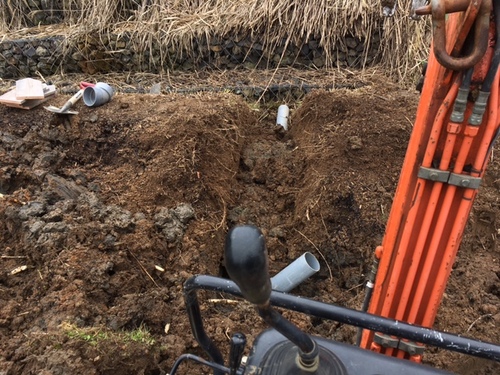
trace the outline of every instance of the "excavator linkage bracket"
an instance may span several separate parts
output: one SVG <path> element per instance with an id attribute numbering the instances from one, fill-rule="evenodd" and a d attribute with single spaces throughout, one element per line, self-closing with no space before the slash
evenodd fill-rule
<path id="1" fill-rule="evenodd" d="M 474 189 L 479 189 L 481 182 L 481 178 L 467 175 L 452 173 L 448 171 L 443 171 L 438 169 L 423 167 L 419 167 L 418 177 L 424 179 L 436 182 L 446 183 L 452 185 L 465 188 Z"/>
<path id="2" fill-rule="evenodd" d="M 437 182 L 447 183 L 451 172 L 439 170 L 437 169 L 424 167 L 420 167 L 418 174 L 419 179 L 420 178 Z"/>
<path id="3" fill-rule="evenodd" d="M 383 347 L 388 348 L 392 348 L 397 349 L 399 345 L 400 339 L 395 337 L 380 333 L 375 333 L 373 341 Z"/>
<path id="4" fill-rule="evenodd" d="M 418 344 L 414 342 L 404 340 L 400 340 L 398 347 L 398 349 L 399 349 L 408 353 L 412 356 L 417 355 L 423 355 L 425 348 L 423 345 Z"/>
<path id="5" fill-rule="evenodd" d="M 399 338 L 380 333 L 375 333 L 373 341 L 377 344 L 385 348 L 392 348 L 401 350 L 411 355 L 411 356 L 418 355 L 423 355 L 425 347 L 424 346 L 411 341 L 400 339 Z"/>
<path id="6" fill-rule="evenodd" d="M 472 189 L 478 189 L 480 185 L 481 181 L 481 178 L 469 176 L 470 175 L 466 175 L 451 173 L 448 182 L 449 184 L 467 188 Z"/>

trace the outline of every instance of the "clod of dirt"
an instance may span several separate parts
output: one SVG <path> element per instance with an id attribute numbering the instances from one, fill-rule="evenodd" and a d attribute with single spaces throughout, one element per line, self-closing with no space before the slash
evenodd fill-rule
<path id="1" fill-rule="evenodd" d="M 154 217 L 155 225 L 162 233 L 165 237 L 166 241 L 170 243 L 174 243 L 181 240 L 183 236 L 189 220 L 193 219 L 195 214 L 193 207 L 189 204 L 182 204 L 172 209 L 170 209 L 163 207 L 159 211 Z"/>

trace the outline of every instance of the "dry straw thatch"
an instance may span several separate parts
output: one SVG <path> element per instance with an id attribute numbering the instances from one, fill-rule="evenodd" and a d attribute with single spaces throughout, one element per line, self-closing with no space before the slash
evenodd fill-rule
<path id="1" fill-rule="evenodd" d="M 119 34 L 129 33 L 139 50 L 146 50 L 158 42 L 165 46 L 164 51 L 170 50 L 187 51 L 195 47 L 195 41 L 234 38 L 242 35 L 249 36 L 263 46 L 264 53 L 272 54 L 278 48 L 291 44 L 299 46 L 311 38 L 318 40 L 325 53 L 327 66 L 336 66 L 336 50 L 348 35 L 362 40 L 367 47 L 374 36 L 380 37 L 378 60 L 382 67 L 395 78 L 401 80 L 411 80 L 420 73 L 420 63 L 426 59 L 429 42 L 429 19 L 418 22 L 408 19 L 412 0 L 401 0 L 394 16 L 390 18 L 383 17 L 381 0 L 205 0 L 51 0 L 54 5 L 60 4 L 60 9 L 53 10 L 62 13 L 63 23 L 70 27 L 66 29 L 67 43 L 74 45 L 83 41 L 90 35 Z M 4 36 L 26 27 L 31 12 L 37 12 L 28 5 L 34 0 L 6 0 L 0 4 L 0 31 Z"/>

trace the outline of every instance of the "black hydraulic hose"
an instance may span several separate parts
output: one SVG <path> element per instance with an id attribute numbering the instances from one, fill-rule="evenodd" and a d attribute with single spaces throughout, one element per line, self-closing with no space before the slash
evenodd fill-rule
<path id="1" fill-rule="evenodd" d="M 469 123 L 477 126 L 481 124 L 494 79 L 498 71 L 500 64 L 500 3 L 494 0 L 493 5 L 495 22 L 496 36 L 495 47 L 491 63 L 476 100 Z M 500 128 L 499 128 L 490 144 L 483 163 L 484 166 L 490 154 L 500 134 Z M 476 170 L 475 172 L 479 173 L 481 172 Z"/>
<path id="2" fill-rule="evenodd" d="M 210 367 L 222 374 L 230 374 L 230 369 L 224 366 L 220 365 L 216 363 L 210 362 L 202 358 L 192 354 L 183 354 L 177 358 L 169 374 L 174 375 L 179 367 L 181 363 L 187 360 L 191 360 Z"/>
<path id="3" fill-rule="evenodd" d="M 311 365 L 316 361 L 319 355 L 319 350 L 316 344 L 312 338 L 283 317 L 269 305 L 264 307 L 259 306 L 258 310 L 261 317 L 272 327 L 286 337 L 299 348 L 301 352 L 300 355 L 301 360 L 305 362 L 306 365 Z"/>
<path id="4" fill-rule="evenodd" d="M 496 43 L 494 53 L 487 73 L 473 107 L 471 115 L 469 119 L 469 124 L 473 126 L 480 126 L 483 120 L 483 115 L 484 115 L 490 94 L 491 89 L 500 64 L 500 5 L 497 0 L 493 2 L 496 33 Z"/>
<path id="5" fill-rule="evenodd" d="M 221 353 L 215 344 L 207 335 L 203 327 L 203 323 L 196 291 L 196 289 L 188 288 L 185 285 L 184 290 L 184 298 L 191 327 L 194 337 L 201 347 L 209 356 L 212 361 L 220 365 L 224 366 L 224 361 Z M 214 367 L 214 375 L 221 375 L 225 373 Z"/>
<path id="6" fill-rule="evenodd" d="M 361 311 L 365 312 L 368 311 L 369 306 L 373 293 L 374 286 L 379 265 L 379 258 L 374 258 L 372 265 L 365 288 L 365 295 L 362 306 Z M 357 334 L 356 341 L 356 345 L 360 347 L 362 337 L 363 329 L 359 327 Z"/>
<path id="7" fill-rule="evenodd" d="M 273 306 L 281 307 L 317 317 L 364 328 L 373 331 L 408 339 L 412 341 L 474 356 L 500 362 L 500 345 L 459 336 L 375 315 L 325 303 L 272 290 L 270 301 Z M 186 296 L 192 296 L 198 289 L 215 291 L 241 297 L 241 292 L 235 283 L 229 280 L 212 276 L 200 275 L 192 277 L 186 281 L 184 288 Z M 200 319 L 199 324 L 192 326 L 195 337 L 206 336 Z M 199 306 L 194 306 L 198 303 L 196 298 L 189 298 L 190 304 L 187 304 L 188 314 L 191 309 L 196 309 L 199 315 Z"/>
<path id="8" fill-rule="evenodd" d="M 474 69 L 473 68 L 469 68 L 466 72 L 464 76 L 463 80 L 461 84 L 460 89 L 463 89 L 468 91 L 470 88 L 470 86 L 472 79 Z"/>
<path id="9" fill-rule="evenodd" d="M 361 310 L 361 311 L 365 312 L 368 310 L 369 304 L 370 303 L 373 292 L 373 290 L 374 286 L 372 281 L 368 281 L 366 285 L 366 293 Z"/>
<path id="10" fill-rule="evenodd" d="M 464 120 L 470 88 L 474 68 L 469 68 L 466 72 L 463 77 L 462 82 L 455 99 L 452 113 L 450 117 L 450 121 L 458 124 L 462 124 Z"/>
<path id="11" fill-rule="evenodd" d="M 486 92 L 490 92 L 496 74 L 500 63 L 500 5 L 498 1 L 493 1 L 494 16 L 495 20 L 496 34 L 496 43 L 490 67 L 485 78 L 481 87 L 481 91 Z"/>

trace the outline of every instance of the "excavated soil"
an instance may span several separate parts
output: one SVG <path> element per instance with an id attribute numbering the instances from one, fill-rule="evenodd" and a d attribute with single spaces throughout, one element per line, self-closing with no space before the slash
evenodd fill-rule
<path id="1" fill-rule="evenodd" d="M 418 102 L 418 91 L 403 89 L 384 78 L 375 76 L 356 89 L 313 90 L 299 101 L 289 102 L 291 116 L 288 132 L 275 125 L 278 102 L 254 103 L 228 92 L 153 95 L 118 93 L 109 104 L 93 109 L 77 103 L 78 116 L 60 116 L 39 107 L 29 111 L 0 107 L 0 227 L 1 243 L 0 280 L 0 375 L 112 374 L 166 374 L 178 356 L 187 352 L 204 356 L 191 333 L 183 302 L 182 283 L 196 273 L 226 277 L 223 261 L 223 242 L 228 229 L 239 223 L 253 223 L 264 231 L 270 258 L 270 274 L 275 274 L 307 250 L 320 260 L 321 270 L 294 290 L 297 295 L 360 309 L 363 297 L 363 285 L 375 247 L 381 243 Z M 496 243 L 500 228 L 500 164 L 495 152 L 466 229 L 463 241 L 436 323 L 437 329 L 500 343 L 500 251 Z M 202 294 L 202 312 L 208 332 L 227 356 L 229 336 L 236 331 L 245 333 L 250 342 L 265 327 L 250 304 L 209 292 Z M 430 348 L 425 357 L 426 363 L 462 374 L 499 374 L 500 365 Z M 312 334 L 352 343 L 357 330 L 337 323 L 286 312 L 286 316 Z M 183 364 L 179 373 L 209 374 L 208 368 Z M 60 107 L 70 96 L 58 95 L 49 103 Z"/>

